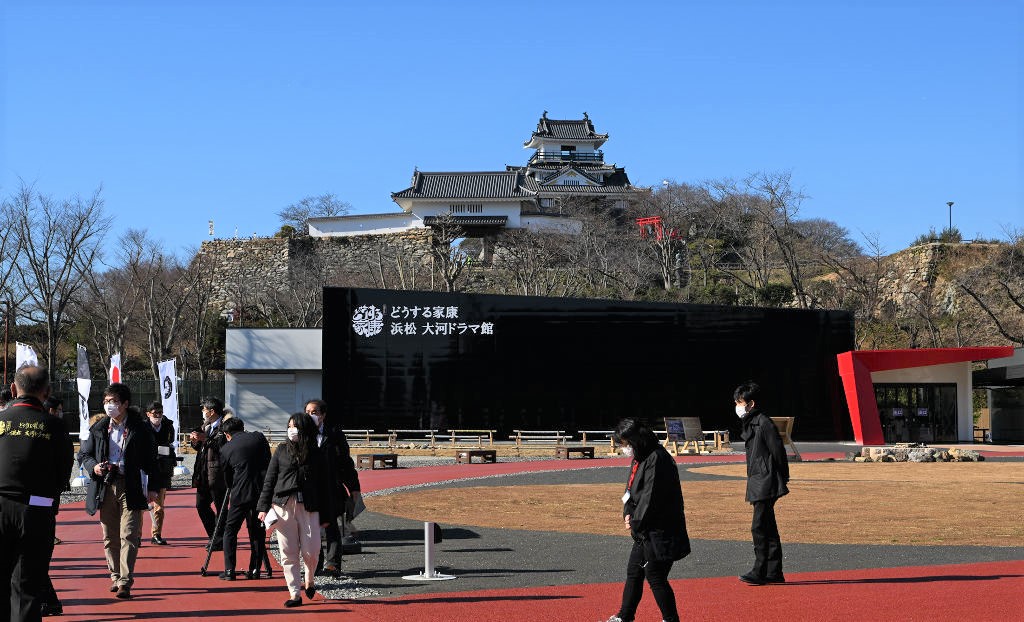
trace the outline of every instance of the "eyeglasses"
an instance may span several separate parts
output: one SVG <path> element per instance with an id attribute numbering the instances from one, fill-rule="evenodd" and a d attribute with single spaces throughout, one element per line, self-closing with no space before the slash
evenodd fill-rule
<path id="1" fill-rule="evenodd" d="M 150 414 L 158 415 L 162 415 L 164 411 L 160 410 L 152 410 L 154 411 L 149 411 Z"/>

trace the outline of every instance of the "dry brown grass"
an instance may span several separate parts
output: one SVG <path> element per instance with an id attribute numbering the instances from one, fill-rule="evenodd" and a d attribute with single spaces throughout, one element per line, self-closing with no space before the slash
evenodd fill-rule
<path id="1" fill-rule="evenodd" d="M 778 502 L 777 515 L 784 542 L 852 544 L 961 545 L 1020 546 L 1024 540 L 1024 467 L 1019 463 L 884 463 L 878 464 L 810 463 L 791 465 L 791 494 Z M 497 486 L 415 491 L 367 499 L 367 505 L 375 511 L 412 519 L 483 527 L 619 535 L 627 535 L 620 525 L 622 484 L 570 485 L 549 486 Z M 693 472 L 733 477 L 721 480 L 684 482 L 689 533 L 694 539 L 749 540 L 750 506 L 744 502 L 744 465 L 723 465 L 693 468 Z"/>

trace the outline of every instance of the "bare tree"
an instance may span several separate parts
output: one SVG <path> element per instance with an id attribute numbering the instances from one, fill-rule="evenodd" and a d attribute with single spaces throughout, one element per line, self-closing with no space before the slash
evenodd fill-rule
<path id="1" fill-rule="evenodd" d="M 308 235 L 308 219 L 315 217 L 327 217 L 348 214 L 352 207 L 348 202 L 339 199 L 331 193 L 327 193 L 316 196 L 309 196 L 280 210 L 277 214 L 283 226 L 291 227 L 301 235 Z"/>
<path id="2" fill-rule="evenodd" d="M 83 276 L 94 263 L 112 219 L 103 214 L 103 203 L 98 189 L 91 197 L 57 200 L 37 192 L 32 186 L 23 185 L 3 203 L 6 217 L 21 241 L 16 267 L 13 274 L 28 306 L 23 311 L 24 318 L 45 324 L 47 338 L 46 351 L 47 367 L 52 375 L 56 360 L 57 348 L 67 328 L 66 316 L 75 298 L 86 285 Z"/>
<path id="3" fill-rule="evenodd" d="M 991 261 L 977 265 L 962 275 L 958 283 L 959 288 L 968 295 L 991 320 L 1000 335 L 1014 344 L 1024 346 L 1024 230 L 1008 231 L 1008 241 L 994 252 Z"/>
<path id="4" fill-rule="evenodd" d="M 459 291 L 460 277 L 465 277 L 465 273 L 470 264 L 470 257 L 456 243 L 465 236 L 465 231 L 458 224 L 454 216 L 449 212 L 437 217 L 432 226 L 434 233 L 434 240 L 431 249 L 431 255 L 433 262 L 433 270 L 442 280 L 446 291 L 451 292 Z"/>

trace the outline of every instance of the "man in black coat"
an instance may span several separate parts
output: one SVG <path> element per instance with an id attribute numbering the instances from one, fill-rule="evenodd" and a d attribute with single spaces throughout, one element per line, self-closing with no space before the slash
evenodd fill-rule
<path id="1" fill-rule="evenodd" d="M 11 391 L 14 397 L 8 407 L 0 413 L 0 545 L 0 619 L 16 621 L 38 620 L 43 597 L 48 587 L 47 573 L 53 550 L 56 514 L 60 493 L 67 484 L 73 462 L 73 447 L 63 420 L 49 415 L 41 406 L 49 392 L 49 378 L 45 369 L 35 366 L 25 366 L 17 371 Z"/>
<path id="2" fill-rule="evenodd" d="M 250 562 L 247 574 L 250 578 L 258 578 L 260 566 L 265 554 L 265 532 L 262 522 L 257 519 L 256 507 L 263 485 L 271 455 L 269 445 L 262 433 L 244 431 L 244 424 L 239 418 L 231 418 L 223 422 L 222 430 L 227 440 L 220 450 L 221 463 L 230 492 L 223 539 L 225 570 L 218 576 L 225 580 L 234 580 L 237 542 L 237 535 L 243 520 L 246 524 L 250 543 Z"/>
<path id="3" fill-rule="evenodd" d="M 788 493 L 789 469 L 785 448 L 777 428 L 771 418 L 764 414 L 758 406 L 761 396 L 761 389 L 756 383 L 745 383 L 734 391 L 735 410 L 742 422 L 742 437 L 745 443 L 747 472 L 746 501 L 753 505 L 753 516 L 751 529 L 755 553 L 755 563 L 751 571 L 739 577 L 741 581 L 753 585 L 785 582 L 782 565 L 783 556 L 774 507 L 778 499 Z"/>
<path id="4" fill-rule="evenodd" d="M 89 515 L 100 513 L 105 555 L 112 582 L 110 590 L 120 599 L 130 599 L 134 576 L 134 568 L 141 542 L 142 513 L 157 496 L 157 489 L 148 487 L 148 477 L 156 473 L 156 448 L 151 426 L 145 421 L 137 409 L 130 406 L 131 390 L 123 383 L 113 383 L 104 390 L 103 401 L 105 414 L 90 427 L 88 437 L 82 441 L 78 456 L 79 464 L 90 476 L 86 498 L 86 510 Z"/>
<path id="5" fill-rule="evenodd" d="M 325 455 L 329 475 L 328 483 L 332 497 L 332 506 L 337 508 L 339 515 L 336 520 L 331 520 L 325 529 L 326 551 L 323 563 L 323 572 L 334 577 L 339 576 L 344 543 L 342 530 L 338 528 L 350 517 L 354 499 L 360 495 L 360 486 L 358 477 L 348 444 L 340 423 L 330 420 L 327 416 L 327 404 L 322 400 L 314 399 L 307 402 L 304 409 L 306 414 L 310 415 L 318 427 L 318 444 Z"/>
<path id="6" fill-rule="evenodd" d="M 224 417 L 224 405 L 222 400 L 209 396 L 202 399 L 201 405 L 204 422 L 201 429 L 191 431 L 189 439 L 190 445 L 197 452 L 192 483 L 196 490 L 196 509 L 209 539 L 213 537 L 216 527 L 217 518 L 221 512 L 225 493 L 227 489 L 220 463 L 220 449 L 227 441 L 219 427 Z M 221 550 L 221 542 L 215 542 L 212 550 Z"/>
<path id="7" fill-rule="evenodd" d="M 174 470 L 177 463 L 175 448 L 175 429 L 172 421 L 163 415 L 163 404 L 159 401 L 152 401 L 146 407 L 146 417 L 153 431 L 157 453 L 157 471 L 151 478 L 149 488 L 158 491 L 157 499 L 153 502 L 150 513 L 152 526 L 152 534 L 151 543 L 158 545 L 165 545 L 169 544 L 162 537 L 162 528 L 164 521 L 166 492 L 171 486 Z"/>

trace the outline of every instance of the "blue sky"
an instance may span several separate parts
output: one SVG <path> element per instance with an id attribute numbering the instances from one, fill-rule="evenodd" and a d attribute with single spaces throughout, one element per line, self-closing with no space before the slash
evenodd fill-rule
<path id="1" fill-rule="evenodd" d="M 407 187 L 414 167 L 424 170 L 494 170 L 525 162 L 531 153 L 521 147 L 545 109 L 551 118 L 579 118 L 585 110 L 608 139 L 605 159 L 625 167 L 635 185 L 742 177 L 754 171 L 789 171 L 807 196 L 800 216 L 833 219 L 857 236 L 877 235 L 889 253 L 905 247 L 921 233 L 947 226 L 947 201 L 954 201 L 953 222 L 968 237 L 1003 237 L 1005 227 L 1024 227 L 1022 92 L 1024 5 L 1014 0 L 920 1 L 516 2 L 425 2 L 91 1 L 7 0 L 2 13 L 3 95 L 0 110 L 0 194 L 9 195 L 23 179 L 53 197 L 89 194 L 100 185 L 117 231 L 140 227 L 179 251 L 208 239 L 207 220 L 214 219 L 217 237 L 271 235 L 280 227 L 276 211 L 306 196 L 330 192 L 351 203 L 356 214 L 396 211 L 389 194 Z"/>

